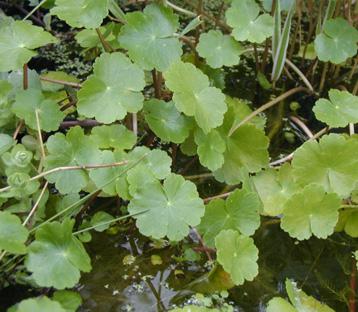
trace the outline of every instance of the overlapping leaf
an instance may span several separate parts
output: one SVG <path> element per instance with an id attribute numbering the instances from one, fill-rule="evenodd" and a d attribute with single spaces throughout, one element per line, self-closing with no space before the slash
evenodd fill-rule
<path id="1" fill-rule="evenodd" d="M 197 192 L 195 184 L 189 181 L 185 181 L 183 176 L 172 174 L 164 180 L 163 186 L 159 181 L 155 181 L 138 186 L 135 194 L 128 207 L 128 211 L 132 214 L 141 213 L 135 217 L 137 226 L 142 234 L 148 236 L 158 239 L 166 236 L 171 240 L 178 241 L 184 238 L 189 232 L 189 226 L 195 226 L 199 224 L 200 220 L 204 213 L 204 205 Z"/>
<path id="2" fill-rule="evenodd" d="M 344 127 L 351 123 L 358 123 L 358 96 L 355 96 L 350 93 L 346 91 L 342 91 L 335 89 L 331 89 L 329 92 L 329 100 L 325 99 L 319 99 L 316 103 L 313 109 L 317 119 L 327 124 L 331 127 Z"/>
<path id="3" fill-rule="evenodd" d="M 108 14 L 109 4 L 109 0 L 78 0 L 74 1 L 70 0 L 56 0 L 55 7 L 51 9 L 51 14 L 56 15 L 61 19 L 71 26 L 81 28 L 81 27 L 90 28 L 97 28 L 101 25 L 103 20 Z"/>
<path id="4" fill-rule="evenodd" d="M 194 116 L 196 121 L 201 129 L 207 134 L 212 128 L 215 128 L 221 125 L 223 121 L 223 116 L 227 109 L 225 101 L 225 97 L 219 89 L 209 86 L 209 78 L 193 65 L 189 63 L 177 62 L 171 66 L 165 74 L 166 83 L 167 87 L 173 91 L 173 100 L 178 110 L 189 116 Z"/>
<path id="5" fill-rule="evenodd" d="M 0 72 L 4 72 L 19 69 L 33 57 L 37 54 L 34 50 L 35 49 L 50 43 L 54 43 L 58 40 L 50 34 L 46 32 L 40 27 L 34 26 L 30 23 L 25 21 L 15 21 L 11 19 L 5 19 L 0 24 Z"/>
<path id="6" fill-rule="evenodd" d="M 48 170 L 60 167 L 67 166 L 94 165 L 100 163 L 101 156 L 96 144 L 89 138 L 91 137 L 85 135 L 83 129 L 77 126 L 70 129 L 67 134 L 57 133 L 49 138 L 46 144 L 48 155 L 45 160 L 45 169 Z M 46 179 L 51 183 L 55 183 L 56 187 L 62 194 L 73 193 L 77 193 L 88 184 L 88 175 L 86 171 L 81 169 L 82 170 L 69 170 L 56 172 L 46 176 Z"/>
<path id="7" fill-rule="evenodd" d="M 99 122 L 108 123 L 123 119 L 128 112 L 134 113 L 140 110 L 143 105 L 143 96 L 140 91 L 145 87 L 144 73 L 137 65 L 132 63 L 123 53 L 116 52 L 111 54 L 103 53 L 96 61 L 94 65 L 94 73 L 86 81 L 78 94 L 78 112 L 87 117 L 95 117 Z"/>
<path id="8" fill-rule="evenodd" d="M 253 43 L 262 43 L 264 40 L 272 35 L 274 23 L 273 18 L 269 14 L 265 14 L 259 15 L 260 9 L 257 3 L 253 0 L 233 0 L 230 8 L 226 12 L 226 18 L 228 25 L 233 27 L 232 34 L 236 40 L 241 41 L 249 41 Z"/>
<path id="9" fill-rule="evenodd" d="M 105 125 L 101 126 L 93 127 L 91 134 L 92 139 L 95 141 L 99 148 L 103 149 L 114 148 L 118 150 L 129 150 L 135 145 L 136 141 L 136 137 L 134 133 L 122 125 Z"/>
<path id="10" fill-rule="evenodd" d="M 210 31 L 201 35 L 197 48 L 197 50 L 200 56 L 206 59 L 207 64 L 214 68 L 219 68 L 223 66 L 230 66 L 237 65 L 240 60 L 240 55 L 243 50 L 240 44 L 231 37 L 227 35 L 223 35 L 220 31 L 216 30 L 210 30 Z"/>
<path id="11" fill-rule="evenodd" d="M 63 308 L 59 302 L 51 300 L 47 297 L 46 296 L 42 296 L 42 297 L 26 299 L 21 301 L 20 303 L 12 307 L 7 311 L 10 312 L 27 312 L 42 311 L 61 312 L 69 312 L 64 308 Z"/>
<path id="12" fill-rule="evenodd" d="M 13 105 L 12 110 L 16 115 L 18 117 L 25 120 L 25 122 L 30 128 L 34 129 L 38 129 L 36 114 L 36 112 L 38 116 L 40 129 L 49 132 L 58 130 L 60 124 L 64 118 L 64 113 L 60 111 L 60 108 L 56 101 L 51 99 L 46 99 L 40 90 L 34 89 L 27 90 L 17 92 L 15 103 Z"/>
<path id="13" fill-rule="evenodd" d="M 343 198 L 348 197 L 356 185 L 358 178 L 358 158 L 351 155 L 358 155 L 358 139 L 355 137 L 349 138 L 336 134 L 331 134 L 322 137 L 319 143 L 313 140 L 305 142 L 301 147 L 296 150 L 292 164 L 294 177 L 300 185 L 304 186 L 311 183 L 315 183 L 321 185 L 326 192 L 334 192 L 338 194 Z"/>
<path id="14" fill-rule="evenodd" d="M 65 219 L 64 223 L 55 222 L 49 223 L 42 226 L 36 231 L 35 240 L 29 247 L 29 251 L 25 262 L 26 268 L 33 273 L 32 277 L 39 286 L 46 287 L 54 287 L 58 289 L 62 289 L 72 287 L 80 280 L 80 271 L 89 272 L 91 269 L 90 259 L 82 244 L 72 233 L 74 220 Z"/>
<path id="15" fill-rule="evenodd" d="M 338 221 L 338 210 L 340 206 L 341 199 L 334 193 L 326 193 L 322 187 L 314 184 L 310 184 L 301 191 L 291 196 L 291 198 L 286 202 L 283 213 L 283 217 L 281 220 L 281 228 L 290 234 L 290 236 L 301 240 L 307 239 L 314 235 L 319 238 L 326 238 L 334 232 L 334 228 Z"/>
<path id="16" fill-rule="evenodd" d="M 179 26 L 178 17 L 168 8 L 155 4 L 151 4 L 146 7 L 143 12 L 135 12 L 126 14 L 126 19 L 127 23 L 122 27 L 119 39 L 121 46 L 127 49 L 130 57 L 134 62 L 146 70 L 156 69 L 160 71 L 164 71 L 169 67 L 171 63 L 176 62 L 180 57 L 182 53 L 181 45 L 178 39 L 174 34 Z"/>
<path id="17" fill-rule="evenodd" d="M 262 205 L 258 197 L 255 193 L 247 191 L 243 189 L 241 190 L 237 190 L 229 196 L 226 200 L 218 199 L 211 201 L 206 207 L 204 216 L 198 229 L 203 235 L 205 242 L 208 246 L 214 246 L 214 240 L 221 230 L 229 230 L 229 229 L 237 231 L 246 236 L 253 235 L 255 231 L 260 225 L 260 218 L 259 213 Z"/>
<path id="18" fill-rule="evenodd" d="M 329 61 L 335 64 L 339 64 L 352 57 L 356 54 L 357 50 L 358 34 L 358 30 L 352 26 L 344 19 L 339 17 L 339 18 L 327 20 L 324 25 L 323 30 L 316 38 L 314 42 L 317 55 L 320 60 L 325 62 Z"/>
<path id="19" fill-rule="evenodd" d="M 164 102 L 163 100 L 152 99 L 144 103 L 144 110 L 145 118 L 148 124 L 151 129 L 158 137 L 164 141 L 172 142 L 177 143 L 181 143 L 189 136 L 190 124 L 189 120 L 178 111 L 172 101 L 168 102 Z"/>
<path id="20" fill-rule="evenodd" d="M 229 273 L 234 283 L 238 285 L 244 284 L 245 280 L 252 281 L 258 273 L 258 266 L 257 262 L 258 258 L 258 250 L 254 243 L 253 239 L 239 234 L 239 232 L 232 230 L 223 230 L 215 237 L 215 244 L 217 251 L 217 260 L 223 267 L 226 272 Z"/>

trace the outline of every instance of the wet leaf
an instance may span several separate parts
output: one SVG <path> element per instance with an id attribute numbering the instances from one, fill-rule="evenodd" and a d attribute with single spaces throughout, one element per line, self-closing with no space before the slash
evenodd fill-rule
<path id="1" fill-rule="evenodd" d="M 76 237 L 72 235 L 74 220 L 65 219 L 62 223 L 57 222 L 51 222 L 40 227 L 36 232 L 35 237 L 35 241 L 28 247 L 29 251 L 25 263 L 27 269 L 33 273 L 32 276 L 37 284 L 42 287 L 53 287 L 60 289 L 73 287 L 80 280 L 80 271 L 89 272 L 91 269 L 90 259 L 81 242 Z"/>
<path id="2" fill-rule="evenodd" d="M 207 134 L 211 129 L 221 125 L 223 121 L 223 116 L 227 109 L 225 101 L 225 97 L 219 89 L 210 86 L 208 77 L 193 65 L 189 63 L 177 62 L 170 67 L 164 74 L 167 87 L 174 92 L 173 100 L 178 110 L 188 116 L 194 116 L 196 121 L 201 129 Z"/>
<path id="3" fill-rule="evenodd" d="M 94 65 L 93 75 L 90 76 L 83 85 L 82 89 L 78 93 L 78 112 L 83 115 L 90 118 L 95 117 L 96 120 L 103 123 L 111 123 L 117 120 L 122 120 L 128 112 L 134 113 L 139 111 L 143 105 L 143 96 L 141 92 L 145 85 L 144 77 L 144 73 L 137 65 L 132 63 L 125 55 L 119 52 L 109 54 L 104 52 L 97 60 Z"/>
<path id="4" fill-rule="evenodd" d="M 178 39 L 174 34 L 179 26 L 178 17 L 168 8 L 155 4 L 151 4 L 146 7 L 143 12 L 134 12 L 126 14 L 126 19 L 127 23 L 123 26 L 119 37 L 119 41 L 122 47 L 128 50 L 129 57 L 137 64 L 146 70 L 156 69 L 160 71 L 165 71 L 174 62 L 179 60 L 182 53 L 181 45 Z"/>
<path id="5" fill-rule="evenodd" d="M 248 41 L 254 43 L 262 43 L 266 38 L 270 37 L 273 33 L 274 22 L 272 16 L 265 14 L 259 15 L 260 9 L 257 3 L 253 0 L 233 0 L 230 7 L 226 12 L 226 18 L 228 25 L 233 27 L 232 34 L 236 40 L 241 41 Z"/>
<path id="6" fill-rule="evenodd" d="M 357 50 L 358 34 L 358 30 L 352 26 L 344 19 L 339 17 L 339 18 L 327 20 L 323 28 L 323 31 L 316 38 L 314 42 L 317 55 L 320 60 L 325 62 L 329 61 L 335 64 L 339 64 L 343 62 L 350 57 L 352 57 L 356 54 Z"/>
<path id="7" fill-rule="evenodd" d="M 17 216 L 5 211 L 0 211 L 0 250 L 6 251 L 12 253 L 18 254 L 22 254 L 26 253 L 26 248 L 25 243 L 28 237 L 28 231 L 23 225 L 22 227 L 21 221 Z"/>
<path id="8" fill-rule="evenodd" d="M 334 193 L 326 193 L 322 187 L 314 184 L 310 184 L 301 191 L 291 196 L 291 198 L 286 202 L 283 213 L 283 217 L 281 220 L 281 228 L 290 234 L 290 236 L 301 240 L 308 239 L 313 235 L 319 238 L 326 238 L 334 232 L 334 229 L 338 221 L 338 211 L 340 207 L 341 199 Z"/>
<path id="9" fill-rule="evenodd" d="M 252 281 L 258 273 L 258 267 L 257 263 L 258 257 L 258 250 L 254 243 L 253 239 L 239 234 L 239 232 L 232 230 L 223 230 L 215 237 L 215 244 L 217 251 L 217 261 L 223 266 L 224 270 L 230 274 L 233 281 L 236 285 L 241 285 L 246 281 Z"/>
<path id="10" fill-rule="evenodd" d="M 172 174 L 164 180 L 163 186 L 159 181 L 154 181 L 137 187 L 137 191 L 134 195 L 128 207 L 129 213 L 133 214 L 143 212 L 142 214 L 135 216 L 137 226 L 143 235 L 150 236 L 156 239 L 162 238 L 166 236 L 173 241 L 179 241 L 189 234 L 189 226 L 195 226 L 199 224 L 200 220 L 204 213 L 204 205 L 197 192 L 195 184 L 189 181 L 185 181 L 183 176 Z"/>
<path id="11" fill-rule="evenodd" d="M 331 127 L 346 127 L 350 123 L 358 123 L 358 96 L 355 96 L 350 93 L 346 91 L 342 91 L 335 89 L 331 89 L 329 92 L 329 100 L 325 99 L 319 99 L 313 108 L 315 114 L 317 119 L 327 124 Z"/>
<path id="12" fill-rule="evenodd" d="M 235 41 L 232 37 L 227 35 L 223 35 L 220 31 L 216 30 L 210 30 L 209 32 L 201 34 L 197 49 L 200 56 L 206 59 L 207 64 L 214 68 L 219 68 L 223 66 L 230 66 L 237 65 L 240 60 L 240 55 L 243 49 L 239 43 Z"/>

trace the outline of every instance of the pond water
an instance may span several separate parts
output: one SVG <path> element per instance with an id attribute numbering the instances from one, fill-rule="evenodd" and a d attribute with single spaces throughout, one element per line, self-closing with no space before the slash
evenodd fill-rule
<path id="1" fill-rule="evenodd" d="M 88 246 L 88 250 L 92 256 L 93 271 L 83 276 L 79 290 L 84 301 L 82 311 L 165 311 L 175 303 L 179 306 L 192 301 L 191 297 L 198 292 L 211 296 L 214 289 L 220 289 L 225 282 L 220 280 L 220 274 L 214 279 L 208 280 L 204 263 L 205 259 L 199 264 L 190 261 L 178 262 L 172 256 L 178 256 L 179 246 L 156 249 L 152 247 L 149 241 L 138 234 L 127 236 L 121 234 L 111 235 L 101 233 L 94 235 L 92 242 Z M 251 282 L 247 282 L 242 286 L 229 289 L 226 301 L 234 306 L 234 311 L 247 312 L 265 311 L 265 305 L 274 296 L 285 296 L 284 282 L 287 277 L 295 280 L 309 294 L 324 302 L 337 311 L 347 311 L 347 303 L 350 292 L 350 277 L 352 269 L 352 260 L 349 256 L 352 247 L 346 237 L 337 233 L 328 240 L 310 239 L 309 241 L 299 242 L 291 238 L 274 223 L 264 219 L 263 224 L 254 236 L 255 242 L 260 251 L 259 258 L 259 275 Z M 162 264 L 151 263 L 153 254 L 156 259 L 161 258 Z"/>

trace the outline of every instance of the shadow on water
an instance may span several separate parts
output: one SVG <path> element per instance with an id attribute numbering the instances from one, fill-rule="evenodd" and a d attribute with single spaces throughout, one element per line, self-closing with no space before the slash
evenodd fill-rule
<path id="1" fill-rule="evenodd" d="M 153 249 L 147 240 L 139 235 L 134 239 L 119 235 L 111 236 L 102 233 L 95 235 L 88 248 L 92 256 L 93 268 L 92 272 L 83 276 L 79 290 L 84 300 L 82 311 L 164 311 L 171 307 L 173 303 L 180 305 L 190 302 L 190 297 L 199 291 L 206 295 L 212 295 L 214 289 L 222 289 L 223 284 L 218 274 L 214 279 L 208 280 L 203 263 L 196 264 L 189 262 L 176 262 L 172 256 L 178 252 L 178 248 Z M 291 238 L 281 230 L 278 224 L 272 224 L 264 219 L 262 227 L 255 234 L 255 242 L 260 251 L 259 258 L 259 274 L 253 282 L 247 282 L 242 286 L 229 289 L 229 296 L 226 300 L 234 306 L 234 311 L 247 312 L 265 311 L 266 304 L 274 296 L 286 297 L 284 286 L 285 278 L 293 279 L 309 294 L 324 302 L 337 311 L 347 311 L 347 304 L 350 292 L 349 287 L 352 264 L 351 252 L 353 247 L 345 236 L 336 234 L 327 240 L 311 239 L 307 241 L 299 242 Z M 163 264 L 154 265 L 151 260 L 151 255 L 160 255 Z"/>

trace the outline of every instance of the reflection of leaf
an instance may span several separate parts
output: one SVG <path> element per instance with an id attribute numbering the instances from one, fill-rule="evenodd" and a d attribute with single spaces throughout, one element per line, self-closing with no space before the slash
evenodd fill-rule
<path id="1" fill-rule="evenodd" d="M 281 228 L 290 234 L 290 236 L 301 240 L 307 239 L 314 235 L 319 238 L 326 238 L 334 232 L 334 228 L 338 221 L 338 210 L 340 206 L 341 199 L 334 193 L 326 193 L 321 186 L 312 184 L 307 186 L 301 191 L 291 196 L 291 198 L 286 202 L 281 221 Z"/>
<path id="2" fill-rule="evenodd" d="M 243 234 L 248 236 L 253 234 L 260 224 L 259 210 L 261 209 L 261 202 L 255 193 L 242 190 L 235 190 L 226 200 L 218 199 L 211 201 L 206 207 L 204 216 L 198 229 L 203 235 L 204 240 L 208 246 L 214 246 L 214 240 L 221 230 L 226 230 L 230 229 L 238 231 Z"/>
<path id="3" fill-rule="evenodd" d="M 32 50 L 50 43 L 55 43 L 57 40 L 50 34 L 46 32 L 40 27 L 34 26 L 30 23 L 25 21 L 14 21 L 11 19 L 0 22 L 0 72 L 4 72 L 19 69 L 33 57 L 38 54 Z"/>
<path id="4" fill-rule="evenodd" d="M 26 248 L 25 243 L 28 236 L 28 232 L 26 228 L 22 225 L 20 220 L 18 217 L 7 212 L 0 211 L 0 250 L 4 250 L 11 253 L 22 254 L 26 252 Z"/>
<path id="5" fill-rule="evenodd" d="M 126 14 L 126 19 L 127 23 L 121 28 L 121 32 L 119 37 L 119 41 L 122 47 L 128 50 L 129 57 L 137 64 L 146 70 L 156 69 L 160 71 L 166 70 L 171 64 L 179 59 L 182 53 L 181 45 L 178 39 L 173 36 L 179 26 L 178 17 L 168 8 L 154 4 L 146 6 L 143 12 L 134 12 Z"/>
<path id="6" fill-rule="evenodd" d="M 253 239 L 239 234 L 239 232 L 232 230 L 223 230 L 215 237 L 215 244 L 217 251 L 217 261 L 223 266 L 224 270 L 230 274 L 233 281 L 236 285 L 240 285 L 244 283 L 245 280 L 252 281 L 258 273 L 258 267 L 257 263 L 258 257 L 258 250 L 254 243 Z"/>
<path id="7" fill-rule="evenodd" d="M 232 34 L 236 40 L 241 41 L 249 41 L 253 43 L 260 43 L 272 35 L 273 31 L 274 22 L 272 17 L 268 14 L 259 15 L 260 10 L 258 4 L 253 0 L 233 0 L 230 8 L 226 12 L 226 18 L 228 25 L 233 28 Z"/>
<path id="8" fill-rule="evenodd" d="M 58 289 L 63 289 L 68 287 L 72 287 L 79 281 L 80 275 L 80 271 L 89 272 L 91 269 L 90 259 L 83 246 L 76 237 L 72 236 L 72 229 L 74 224 L 74 220 L 65 219 L 62 224 L 58 222 L 54 222 L 43 225 L 36 231 L 35 240 L 29 247 L 29 251 L 25 263 L 27 269 L 33 273 L 32 276 L 38 285 L 44 287 L 54 287 Z"/>
<path id="9" fill-rule="evenodd" d="M 56 101 L 51 99 L 46 99 L 40 90 L 34 89 L 30 89 L 26 90 L 17 92 L 15 103 L 13 105 L 12 110 L 16 115 L 16 116 L 25 120 L 26 125 L 33 129 L 37 129 L 36 110 L 38 115 L 39 120 L 39 124 L 42 130 L 49 132 L 58 130 L 60 124 L 65 116 L 63 112 L 60 111 L 60 108 Z"/>
<path id="10" fill-rule="evenodd" d="M 83 85 L 82 89 L 78 93 L 78 112 L 87 117 L 94 117 L 99 121 L 105 123 L 111 123 L 117 120 L 121 120 L 126 116 L 127 112 L 135 113 L 141 109 L 143 105 L 143 96 L 140 91 L 145 87 L 144 73 L 137 65 L 132 63 L 125 55 L 119 52 L 109 54 L 104 52 L 97 60 L 94 65 L 93 75 L 90 76 Z"/>
<path id="11" fill-rule="evenodd" d="M 335 89 L 331 89 L 329 92 L 329 100 L 325 99 L 319 99 L 316 103 L 313 109 L 317 119 L 328 124 L 331 127 L 346 127 L 350 123 L 358 123 L 358 96 L 355 96 L 350 93 L 346 91 L 342 91 Z"/>
<path id="12" fill-rule="evenodd" d="M 189 116 L 194 116 L 197 123 L 202 130 L 207 134 L 211 129 L 221 125 L 223 121 L 223 116 L 227 109 L 224 96 L 220 89 L 210 86 L 208 77 L 193 65 L 189 63 L 179 62 L 173 64 L 164 75 L 166 80 L 167 87 L 173 91 L 173 100 L 178 110 Z"/>
<path id="13" fill-rule="evenodd" d="M 201 35 L 197 50 L 200 56 L 206 59 L 207 63 L 213 68 L 219 68 L 223 66 L 230 66 L 237 65 L 240 60 L 240 54 L 242 51 L 242 46 L 231 37 L 227 35 L 223 35 L 220 31 L 216 30 L 210 30 L 210 31 Z"/>
<path id="14" fill-rule="evenodd" d="M 82 28 L 80 27 L 91 28 L 96 28 L 100 26 L 103 20 L 108 14 L 108 0 L 75 0 L 77 1 L 69 0 L 56 0 L 55 7 L 51 9 L 51 14 L 56 15 L 61 19 L 66 21 L 66 23 L 73 27 Z"/>
<path id="15" fill-rule="evenodd" d="M 323 31 L 316 38 L 314 42 L 316 51 L 319 59 L 325 62 L 329 61 L 335 64 L 343 63 L 346 59 L 355 55 L 357 51 L 358 31 L 345 20 L 339 17 L 339 18 L 327 20 L 323 28 Z"/>
<path id="16" fill-rule="evenodd" d="M 195 184 L 189 181 L 185 181 L 183 176 L 172 174 L 164 180 L 163 186 L 159 181 L 155 181 L 138 186 L 128 207 L 129 213 L 134 214 L 144 212 L 136 216 L 136 224 L 142 234 L 158 239 L 162 238 L 166 236 L 171 240 L 178 241 L 184 238 L 189 232 L 189 226 L 195 226 L 199 224 L 200 220 L 204 213 L 204 205 L 198 194 Z"/>
<path id="17" fill-rule="evenodd" d="M 358 155 L 358 141 L 356 137 L 349 138 L 336 134 L 322 136 L 319 143 L 313 140 L 305 142 L 301 147 L 296 150 L 292 164 L 294 177 L 299 185 L 303 186 L 312 183 L 322 185 L 326 192 L 334 192 L 338 194 L 343 198 L 348 197 L 355 186 L 358 179 L 358 158 L 351 155 Z"/>

